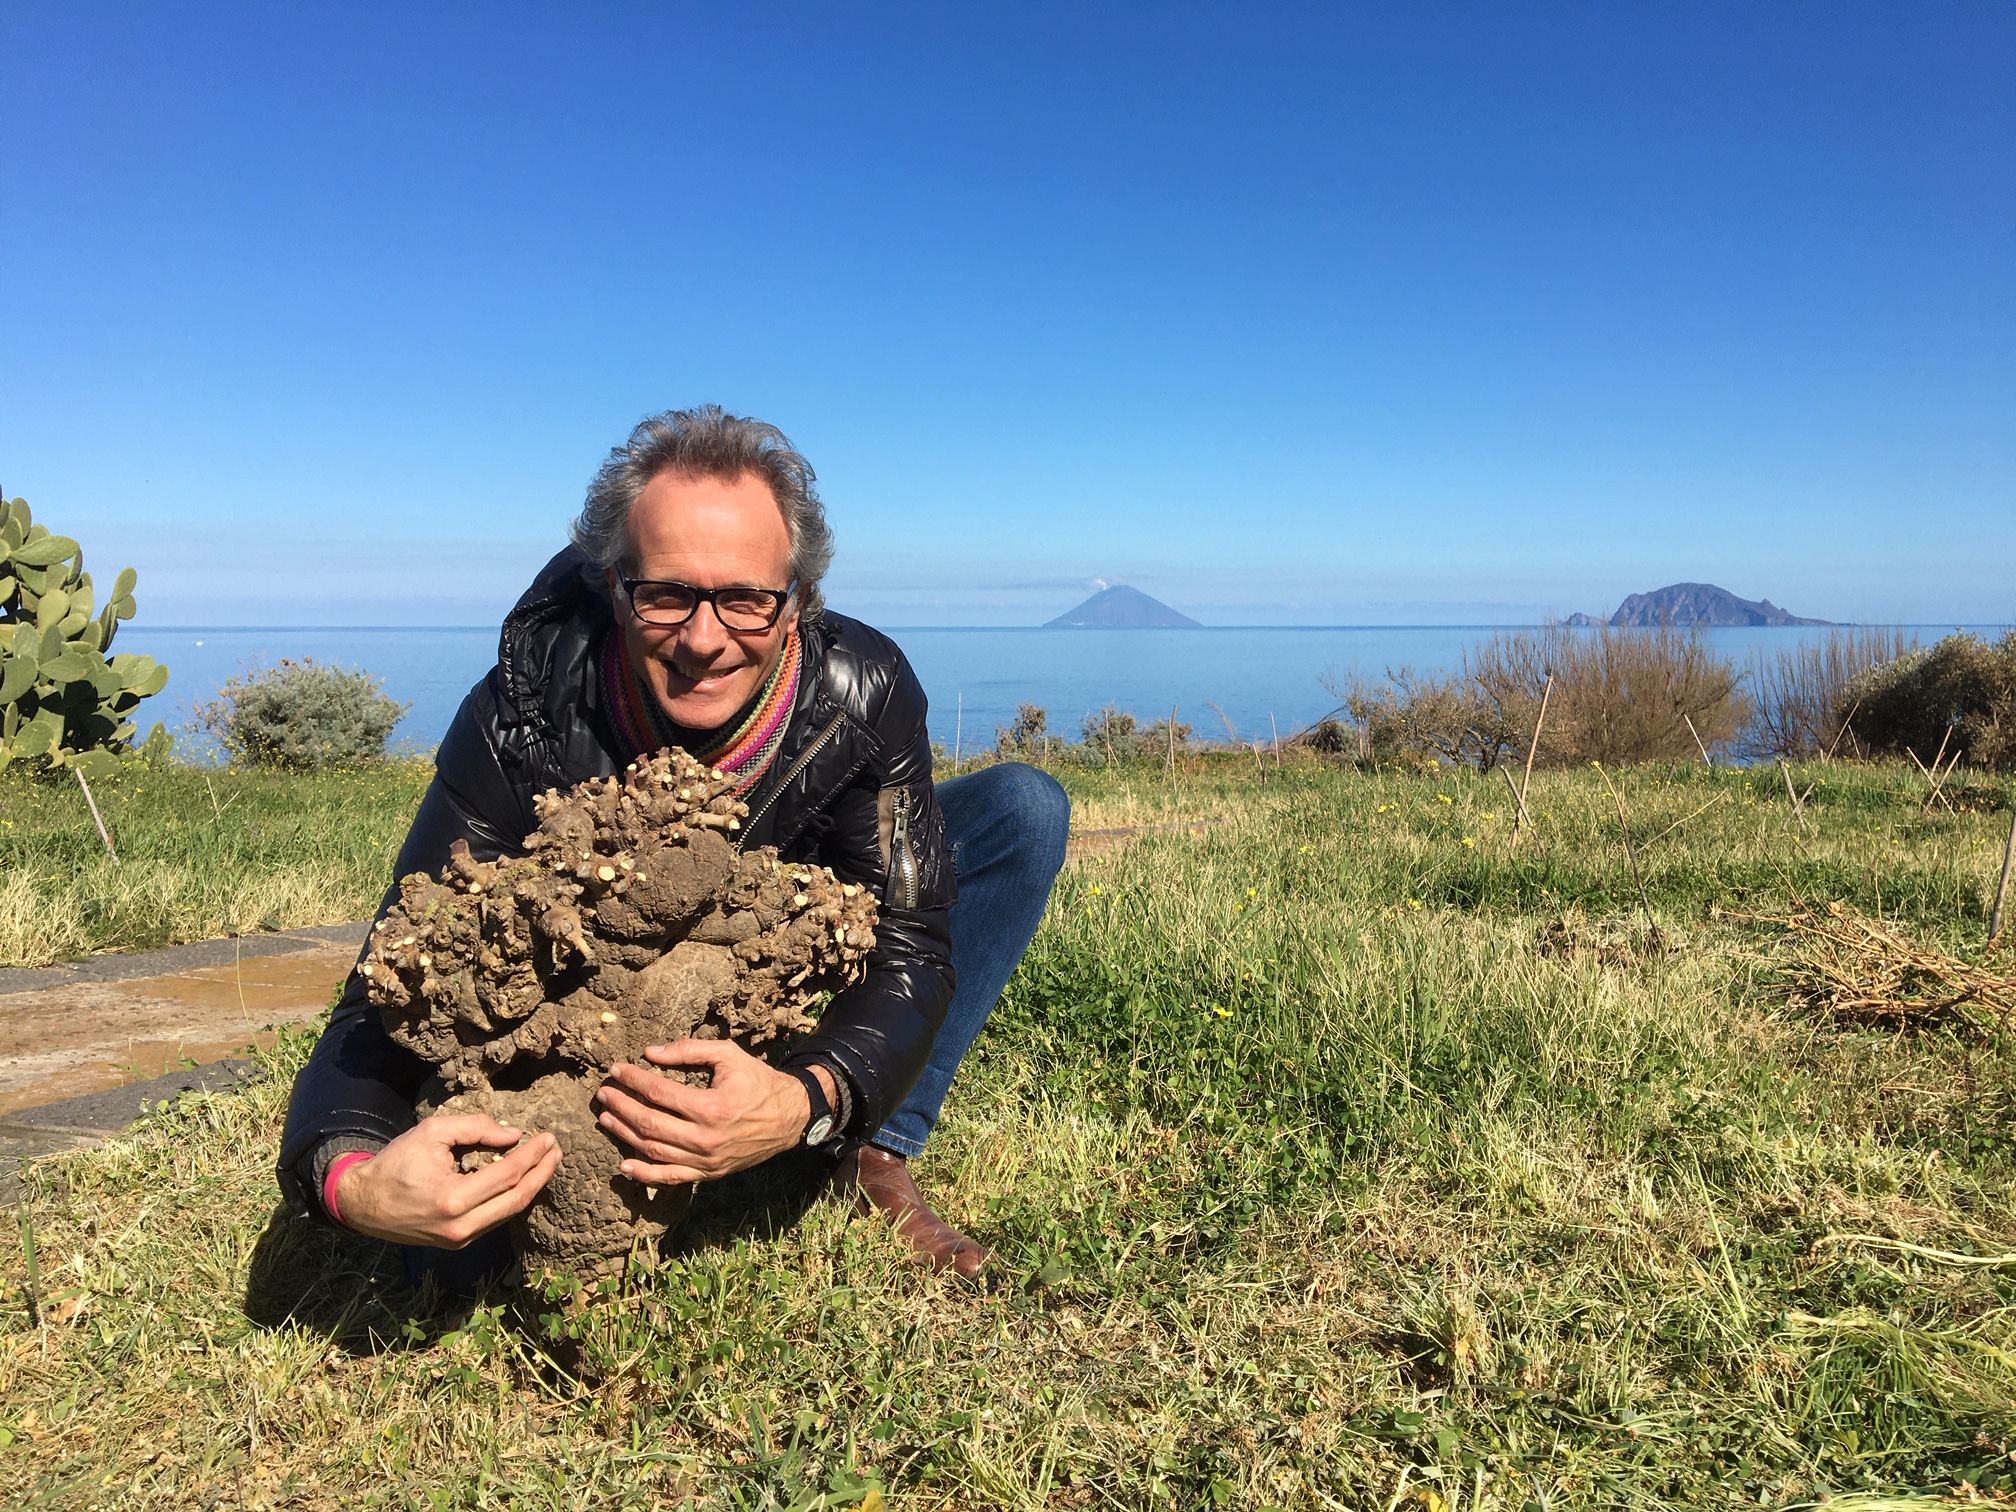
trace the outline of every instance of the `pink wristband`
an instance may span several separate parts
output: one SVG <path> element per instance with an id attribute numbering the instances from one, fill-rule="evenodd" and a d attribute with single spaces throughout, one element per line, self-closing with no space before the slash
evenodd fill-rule
<path id="1" fill-rule="evenodd" d="M 324 1181 L 322 1196 L 325 1211 L 329 1217 L 339 1225 L 343 1223 L 336 1196 L 339 1179 L 352 1166 L 370 1160 L 376 1152 L 370 1151 L 350 1151 L 339 1155 L 332 1161 Z"/>

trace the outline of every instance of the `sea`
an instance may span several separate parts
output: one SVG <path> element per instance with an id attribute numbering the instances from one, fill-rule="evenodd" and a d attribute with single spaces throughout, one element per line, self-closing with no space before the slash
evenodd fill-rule
<path id="1" fill-rule="evenodd" d="M 1403 667 L 1423 674 L 1455 669 L 1468 649 L 1506 626 L 1349 626 L 1170 629 L 905 628 L 887 630 L 913 664 L 930 700 L 930 736 L 952 753 L 988 747 L 1024 703 L 1043 708 L 1051 734 L 1075 740 L 1086 717 L 1110 705 L 1145 723 L 1172 715 L 1201 739 L 1253 741 L 1287 737 L 1337 709 L 1339 688 L 1355 676 L 1374 680 Z M 293 657 L 363 670 L 379 681 L 384 693 L 410 706 L 391 737 L 396 752 L 425 753 L 437 745 L 462 699 L 495 662 L 496 627 L 160 627 L 122 626 L 115 649 L 149 654 L 172 669 L 167 688 L 139 711 L 141 730 L 161 719 L 176 736 L 178 753 L 195 760 L 218 755 L 195 718 L 228 679 Z M 1706 641 L 1737 661 L 1828 635 L 1823 627 L 1746 627 L 1706 630 Z M 1913 627 L 1926 645 L 1956 627 Z M 1971 627 L 1993 636 L 2003 627 Z"/>

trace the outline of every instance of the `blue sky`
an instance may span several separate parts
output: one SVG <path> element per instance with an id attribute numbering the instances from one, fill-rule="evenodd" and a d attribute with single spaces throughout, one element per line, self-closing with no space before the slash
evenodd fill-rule
<path id="1" fill-rule="evenodd" d="M 780 423 L 817 466 L 842 546 L 829 591 L 837 606 L 889 625 L 1042 622 L 1103 581 L 1129 581 L 1211 623 L 1482 623 L 1613 606 L 1627 592 L 1691 578 L 1829 618 L 1944 622 L 2016 619 L 2016 9 L 1992 5 L 770 6 L 117 6 L 16 3 L 0 11 L 0 481 L 108 566 L 136 564 L 142 615 L 158 623 L 481 623 L 494 620 L 552 548 L 601 455 L 646 411 L 709 399 Z"/>

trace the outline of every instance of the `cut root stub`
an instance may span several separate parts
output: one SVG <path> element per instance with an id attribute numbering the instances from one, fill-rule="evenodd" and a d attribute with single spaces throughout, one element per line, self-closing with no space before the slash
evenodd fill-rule
<path id="1" fill-rule="evenodd" d="M 615 1170 L 623 1154 L 599 1128 L 589 1098 L 615 1063 L 640 1060 L 645 1047 L 689 1037 L 730 1038 L 749 1048 L 774 1048 L 813 1025 L 812 1012 L 823 996 L 860 980 L 874 944 L 877 912 L 871 892 L 820 867 L 783 861 L 770 847 L 744 853 L 732 840 L 746 814 L 730 782 L 670 748 L 613 776 L 534 800 L 539 823 L 519 858 L 483 861 L 458 842 L 440 875 L 402 878 L 398 900 L 374 929 L 363 971 L 368 992 L 393 1039 L 435 1066 L 438 1077 L 429 1109 L 486 1112 L 520 1128 L 553 1130 L 566 1154 L 559 1174 L 518 1228 L 528 1265 L 595 1269 L 678 1219 L 684 1199 L 670 1189 L 653 1196 Z"/>

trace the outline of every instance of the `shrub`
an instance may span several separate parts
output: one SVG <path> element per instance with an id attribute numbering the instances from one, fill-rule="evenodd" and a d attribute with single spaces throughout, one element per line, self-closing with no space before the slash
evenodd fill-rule
<path id="1" fill-rule="evenodd" d="M 1109 704 L 1096 713 L 1085 717 L 1081 725 L 1082 740 L 1086 750 L 1107 764 L 1137 754 L 1137 748 L 1141 737 L 1136 717 Z"/>
<path id="2" fill-rule="evenodd" d="M 1841 748 L 1866 680 L 1875 669 L 1909 656 L 1917 647 L 1916 637 L 1902 630 L 1857 627 L 1770 654 L 1754 653 L 1746 675 L 1752 715 L 1741 740 L 1749 754 L 1797 760 L 1830 754 Z"/>
<path id="3" fill-rule="evenodd" d="M 1149 757 L 1166 757 L 1172 746 L 1177 754 L 1188 754 L 1192 732 L 1192 725 L 1165 717 L 1152 722 L 1137 734 L 1136 749 L 1139 754 Z"/>
<path id="4" fill-rule="evenodd" d="M 1581 630 L 1553 624 L 1536 631 L 1501 632 L 1465 658 L 1465 671 L 1502 727 L 1519 732 L 1521 754 L 1545 694 L 1547 717 L 1535 760 L 1576 764 L 1592 760 L 1619 763 L 1691 759 L 1697 742 L 1711 749 L 1732 744 L 1747 715 L 1736 668 L 1695 634 L 1665 626 L 1652 630 L 1605 626 Z M 1545 693 L 1549 673 L 1554 680 L 1551 695 Z"/>
<path id="5" fill-rule="evenodd" d="M 1946 636 L 1934 646 L 1871 669 L 1848 690 L 1856 708 L 1849 726 L 1855 739 L 1871 754 L 1902 754 L 1908 750 L 1929 765 L 1944 746 L 1948 760 L 1956 754 L 1973 766 L 2000 770 L 2016 766 L 2016 630 L 1992 645 L 1969 633 Z"/>
<path id="6" fill-rule="evenodd" d="M 1344 684 L 1327 685 L 1349 717 L 1357 756 L 1362 760 L 1417 758 L 1429 755 L 1490 771 L 1509 751 L 1523 746 L 1524 736 L 1466 672 L 1442 677 L 1422 677 L 1408 668 L 1390 670 L 1383 686 L 1354 677 Z"/>
<path id="7" fill-rule="evenodd" d="M 253 670 L 222 685 L 218 698 L 198 711 L 198 720 L 237 762 L 302 771 L 358 764 L 383 758 L 386 739 L 410 706 L 382 694 L 379 681 L 362 671 L 284 658 L 274 668 Z"/>
<path id="8" fill-rule="evenodd" d="M 1313 725 L 1291 736 L 1287 743 L 1290 748 L 1301 749 L 1329 756 L 1342 755 L 1355 749 L 1357 736 L 1354 731 L 1342 721 L 1331 715 L 1323 718 Z"/>
<path id="9" fill-rule="evenodd" d="M 1018 704 L 1016 719 L 1005 729 L 997 728 L 996 752 L 1003 757 L 1040 756 L 1046 752 L 1050 741 L 1047 732 L 1047 711 L 1042 707 L 1027 703 Z"/>
<path id="10" fill-rule="evenodd" d="M 1390 671 L 1384 687 L 1353 680 L 1325 686 L 1340 699 L 1355 729 L 1361 759 L 1431 755 L 1488 770 L 1502 760 L 1524 756 L 1545 696 L 1547 712 L 1535 761 L 1556 765 L 1598 760 L 1614 763 L 1685 759 L 1694 756 L 1696 735 L 1710 749 L 1732 743 L 1746 715 L 1735 668 L 1692 633 L 1604 626 L 1589 630 L 1557 626 L 1500 633 L 1466 653 L 1461 671 L 1448 677 L 1422 678 L 1405 669 Z"/>

